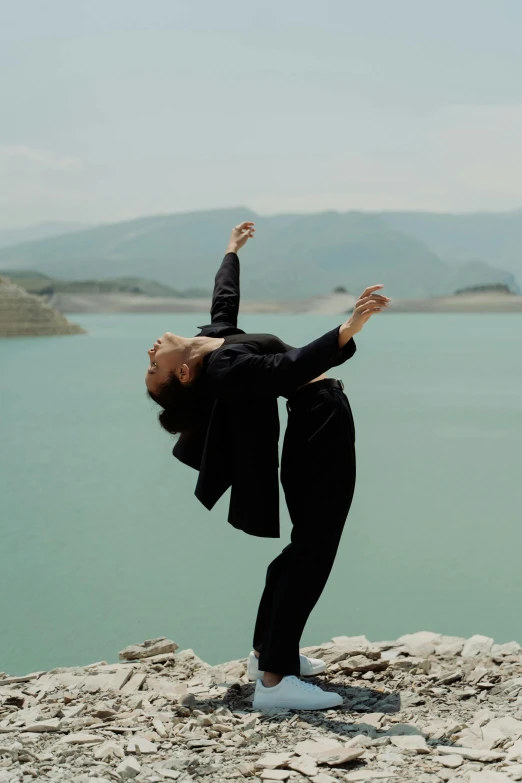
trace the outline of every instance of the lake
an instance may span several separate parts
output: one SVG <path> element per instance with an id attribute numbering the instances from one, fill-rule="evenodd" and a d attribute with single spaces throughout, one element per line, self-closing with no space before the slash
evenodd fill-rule
<path id="1" fill-rule="evenodd" d="M 193 496 L 196 474 L 172 458 L 170 437 L 156 423 L 155 405 L 145 396 L 146 349 L 166 329 L 191 336 L 207 316 L 154 314 L 73 316 L 89 333 L 84 336 L 0 340 L 0 543 L 0 671 L 15 673 L 115 659 L 123 646 L 162 634 L 214 664 L 248 654 L 252 629 L 267 564 L 288 541 L 289 523 L 284 507 L 282 541 L 251 538 L 227 525 L 228 496 L 209 514 Z M 334 374 L 345 381 L 357 426 L 358 480 L 355 497 L 331 580 L 304 633 L 303 644 L 319 643 L 334 635 L 365 634 L 376 641 L 423 629 L 464 636 L 481 632 L 499 641 L 522 640 L 520 613 L 522 586 L 522 322 L 520 315 L 387 315 L 374 319 L 357 338 L 358 354 Z M 335 326 L 337 318 L 301 316 L 248 316 L 240 324 L 249 332 L 273 332 L 291 344 L 303 344 Z"/>

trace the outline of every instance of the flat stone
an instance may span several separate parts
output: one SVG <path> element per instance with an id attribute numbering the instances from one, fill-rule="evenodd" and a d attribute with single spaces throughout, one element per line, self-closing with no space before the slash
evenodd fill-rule
<path id="1" fill-rule="evenodd" d="M 294 749 L 297 754 L 302 755 L 307 755 L 313 757 L 318 753 L 334 748 L 338 749 L 343 747 L 339 741 L 323 737 L 318 740 L 305 740 L 297 743 Z"/>
<path id="2" fill-rule="evenodd" d="M 300 774 L 308 777 L 312 777 L 318 773 L 316 760 L 307 755 L 302 755 L 296 758 L 292 758 L 287 765 L 289 769 L 299 772 Z"/>
<path id="3" fill-rule="evenodd" d="M 339 783 L 339 779 L 327 774 L 321 772 L 312 777 L 312 783 Z"/>
<path id="4" fill-rule="evenodd" d="M 425 657 L 434 653 L 436 644 L 440 638 L 440 635 L 432 632 L 419 632 L 412 634 L 407 634 L 399 637 L 398 641 L 405 646 L 409 654 L 414 656 Z"/>
<path id="5" fill-rule="evenodd" d="M 358 783 L 362 781 L 369 781 L 381 779 L 391 779 L 396 777 L 396 772 L 391 770 L 387 771 L 381 770 L 357 770 L 359 771 L 349 772 L 343 779 L 349 783 Z"/>
<path id="6" fill-rule="evenodd" d="M 399 723 L 393 726 L 385 732 L 385 736 L 391 736 L 389 737 L 400 736 L 422 736 L 422 733 L 417 727 L 410 724 Z"/>
<path id="7" fill-rule="evenodd" d="M 376 713 L 372 713 L 364 714 L 358 717 L 357 721 L 354 721 L 355 725 L 367 725 L 371 726 L 375 728 L 380 728 L 385 713 L 380 712 Z"/>
<path id="8" fill-rule="evenodd" d="M 190 748 L 199 748 L 212 747 L 218 744 L 215 740 L 201 739 L 196 739 L 188 742 L 187 745 Z"/>
<path id="9" fill-rule="evenodd" d="M 512 760 L 522 760 L 522 739 L 518 739 L 520 740 L 515 741 L 511 747 L 507 749 L 507 759 L 511 761 Z"/>
<path id="10" fill-rule="evenodd" d="M 166 727 L 162 720 L 158 719 L 153 719 L 153 727 L 156 733 L 162 738 L 167 738 L 168 734 Z"/>
<path id="11" fill-rule="evenodd" d="M 6 677 L 0 680 L 0 686 L 6 686 L 19 683 L 25 683 L 34 680 L 38 679 L 45 672 L 36 672 L 24 676 L 12 677 Z"/>
<path id="12" fill-rule="evenodd" d="M 364 748 L 346 747 L 332 748 L 310 755 L 317 760 L 317 764 L 325 764 L 329 766 L 336 766 L 348 763 L 362 756 L 364 752 Z"/>
<path id="13" fill-rule="evenodd" d="M 117 715 L 116 711 L 107 705 L 102 703 L 99 703 L 93 706 L 92 715 L 103 720 L 106 719 L 111 718 Z"/>
<path id="14" fill-rule="evenodd" d="M 289 770 L 269 769 L 264 769 L 259 776 L 261 780 L 278 781 L 284 781 L 291 777 L 291 773 Z"/>
<path id="15" fill-rule="evenodd" d="M 331 666 L 347 657 L 350 653 L 350 651 L 334 645 L 330 643 L 330 646 L 304 648 L 302 652 L 308 656 L 314 658 L 318 658 L 324 660 L 327 665 Z"/>
<path id="16" fill-rule="evenodd" d="M 147 663 L 155 664 L 159 664 L 176 661 L 175 660 L 176 657 L 174 653 L 166 653 L 158 655 L 152 656 L 151 658 L 147 659 Z"/>
<path id="17" fill-rule="evenodd" d="M 379 754 L 379 761 L 394 765 L 399 764 L 404 764 L 406 759 L 402 754 L 398 753 L 389 752 L 387 753 Z"/>
<path id="18" fill-rule="evenodd" d="M 475 635 L 466 640 L 461 654 L 463 658 L 470 658 L 489 655 L 491 653 L 494 642 L 492 638 L 481 635 Z"/>
<path id="19" fill-rule="evenodd" d="M 65 720 L 70 720 L 76 717 L 86 710 L 86 703 L 84 703 L 71 707 L 62 709 L 63 716 Z"/>
<path id="20" fill-rule="evenodd" d="M 141 767 L 137 760 L 133 757 L 129 756 L 124 759 L 118 766 L 116 771 L 120 776 L 123 780 L 135 778 L 141 771 Z"/>
<path id="21" fill-rule="evenodd" d="M 123 668 L 116 672 L 112 677 L 109 684 L 109 689 L 115 690 L 119 690 L 129 681 L 132 676 L 134 672 L 134 667 L 128 665 L 128 668 Z"/>
<path id="22" fill-rule="evenodd" d="M 470 772 L 469 779 L 469 783 L 509 783 L 513 779 L 502 773 L 486 770 L 488 771 L 473 772 L 475 771 Z"/>
<path id="23" fill-rule="evenodd" d="M 466 640 L 460 637 L 446 636 L 442 635 L 440 638 L 436 646 L 436 655 L 443 657 L 452 657 L 460 655 Z"/>
<path id="24" fill-rule="evenodd" d="M 139 736 L 135 736 L 128 742 L 127 749 L 127 753 L 136 753 L 145 754 L 156 753 L 158 749 L 156 744 L 143 737 Z"/>
<path id="25" fill-rule="evenodd" d="M 511 780 L 519 781 L 522 780 L 522 763 L 517 765 L 510 766 L 506 768 L 508 774 Z"/>
<path id="26" fill-rule="evenodd" d="M 254 777 L 256 773 L 254 765 L 250 763 L 240 763 L 237 768 L 240 774 L 244 777 Z"/>
<path id="27" fill-rule="evenodd" d="M 423 665 L 426 659 L 419 657 L 415 657 L 411 656 L 409 657 L 396 658 L 388 662 L 391 670 L 395 670 L 410 671 Z"/>
<path id="28" fill-rule="evenodd" d="M 516 719 L 510 716 L 503 716 L 501 717 L 493 719 L 483 728 L 498 731 L 501 736 L 508 738 L 518 738 L 522 736 L 522 721 Z"/>
<path id="29" fill-rule="evenodd" d="M 347 741 L 345 747 L 357 747 L 368 748 L 373 745 L 373 741 L 372 737 L 367 736 L 363 734 L 355 735 L 351 740 Z"/>
<path id="30" fill-rule="evenodd" d="M 494 644 L 492 648 L 492 655 L 497 656 L 501 656 L 518 655 L 522 654 L 522 646 L 517 642 L 513 641 L 508 643 L 500 644 Z"/>
<path id="31" fill-rule="evenodd" d="M 423 736 L 417 735 L 408 735 L 406 736 L 392 736 L 390 739 L 391 743 L 403 751 L 406 751 L 418 753 L 428 753 L 429 749 Z"/>
<path id="32" fill-rule="evenodd" d="M 356 672 L 382 671 L 389 667 L 389 662 L 385 660 L 375 660 L 364 655 L 354 655 L 356 656 L 351 656 L 339 663 L 339 666 L 348 674 Z"/>
<path id="33" fill-rule="evenodd" d="M 147 678 L 146 674 L 142 672 L 133 675 L 129 681 L 121 688 L 121 692 L 125 694 L 130 693 L 136 692 L 142 688 Z"/>
<path id="34" fill-rule="evenodd" d="M 131 645 L 123 649 L 119 654 L 120 659 L 127 660 L 132 660 L 148 658 L 169 653 L 173 653 L 180 647 L 176 643 L 163 637 L 146 641 L 140 644 Z"/>
<path id="35" fill-rule="evenodd" d="M 256 769 L 275 769 L 278 767 L 284 766 L 294 754 L 289 752 L 272 753 L 267 753 L 260 757 L 255 763 Z"/>
<path id="36" fill-rule="evenodd" d="M 22 731 L 35 733 L 39 733 L 52 732 L 59 731 L 61 724 L 61 719 L 56 718 L 45 720 L 37 721 L 30 723 L 23 728 Z"/>
<path id="37" fill-rule="evenodd" d="M 64 737 L 60 740 L 60 744 L 68 744 L 85 745 L 92 744 L 103 743 L 105 738 L 102 736 L 82 732 L 70 734 Z"/>
<path id="38" fill-rule="evenodd" d="M 456 746 L 437 746 L 437 752 L 442 755 L 451 755 L 455 754 L 460 755 L 464 758 L 469 760 L 482 762 L 486 763 L 491 762 L 501 761 L 506 758 L 506 754 L 489 750 L 485 750 L 474 748 L 467 748 Z"/>
<path id="39" fill-rule="evenodd" d="M 114 758 L 124 758 L 124 749 L 118 743 L 109 740 L 94 748 L 93 753 L 93 757 L 97 760 L 105 761 Z"/>
<path id="40" fill-rule="evenodd" d="M 441 757 L 435 761 L 439 761 L 443 766 L 453 769 L 460 767 L 463 763 L 463 757 L 460 755 L 454 754 L 456 755 L 450 755 Z"/>

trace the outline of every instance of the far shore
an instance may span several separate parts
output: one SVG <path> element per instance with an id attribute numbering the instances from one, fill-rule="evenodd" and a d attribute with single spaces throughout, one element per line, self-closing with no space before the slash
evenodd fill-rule
<path id="1" fill-rule="evenodd" d="M 156 312 L 179 313 L 208 313 L 211 303 L 210 298 L 151 297 L 139 294 L 115 293 L 87 294 L 60 294 L 55 295 L 47 300 L 50 305 L 62 313 L 152 313 Z M 281 301 L 277 300 L 241 300 L 241 313 L 246 314 L 301 314 L 330 315 L 343 314 L 351 311 L 355 303 L 355 297 L 347 293 L 338 293 L 306 299 Z"/>
<path id="2" fill-rule="evenodd" d="M 392 302 L 389 313 L 404 313 L 522 313 L 522 296 L 514 294 L 499 292 L 478 292 L 461 294 L 443 297 L 437 297 L 422 299 L 400 300 Z"/>
<path id="3" fill-rule="evenodd" d="M 47 300 L 49 304 L 60 312 L 69 314 L 82 313 L 192 313 L 208 313 L 211 300 L 204 298 L 149 297 L 144 295 L 120 293 L 76 294 L 60 294 L 55 295 Z M 480 292 L 419 299 L 393 299 L 388 313 L 522 313 L 522 296 L 500 292 Z M 241 303 L 241 312 L 245 314 L 295 314 L 318 315 L 342 315 L 350 313 L 356 301 L 355 297 L 348 293 L 336 293 L 307 299 L 285 300 L 253 300 L 243 299 Z"/>

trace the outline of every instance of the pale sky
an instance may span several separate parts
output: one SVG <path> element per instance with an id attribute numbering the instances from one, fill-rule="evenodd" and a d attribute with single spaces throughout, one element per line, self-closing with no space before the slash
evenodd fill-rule
<path id="1" fill-rule="evenodd" d="M 264 214 L 287 211 L 410 209 L 441 211 L 501 210 L 522 208 L 522 0 L 246 0 L 0 0 L 0 110 L 0 228 L 13 228 L 48 220 L 96 222 L 118 220 L 149 214 L 245 205 Z"/>

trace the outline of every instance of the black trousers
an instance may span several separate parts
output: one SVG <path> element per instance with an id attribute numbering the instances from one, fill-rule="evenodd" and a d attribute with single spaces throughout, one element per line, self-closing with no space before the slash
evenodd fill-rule
<path id="1" fill-rule="evenodd" d="M 356 472 L 354 423 L 349 403 L 340 382 L 329 379 L 311 384 L 298 391 L 288 402 L 289 418 L 284 440 L 281 468 L 281 480 L 292 524 L 291 542 L 269 566 L 254 631 L 254 649 L 260 652 L 259 666 L 261 670 L 286 675 L 299 675 L 299 642 L 306 623 L 328 580 L 354 493 Z"/>

